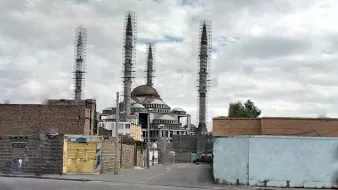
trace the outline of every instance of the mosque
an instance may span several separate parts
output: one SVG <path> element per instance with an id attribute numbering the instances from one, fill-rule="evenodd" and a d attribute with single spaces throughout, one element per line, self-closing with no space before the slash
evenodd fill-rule
<path id="1" fill-rule="evenodd" d="M 171 141 L 173 135 L 204 135 L 207 133 L 206 120 L 206 101 L 207 93 L 208 69 L 209 49 L 207 34 L 206 23 L 203 24 L 201 36 L 200 58 L 199 77 L 199 88 L 198 92 L 199 96 L 199 118 L 198 129 L 195 125 L 191 124 L 191 117 L 183 108 L 177 107 L 172 109 L 161 97 L 155 88 L 153 83 L 154 73 L 153 45 L 149 44 L 147 49 L 146 84 L 138 86 L 132 90 L 133 75 L 134 71 L 133 70 L 135 61 L 136 29 L 136 21 L 134 15 L 129 12 L 126 16 L 126 24 L 124 36 L 124 52 L 123 75 L 123 101 L 119 104 L 121 119 L 122 122 L 130 122 L 131 119 L 137 122 L 142 128 L 143 137 L 147 137 L 148 125 L 150 129 L 150 141 L 155 141 L 161 137 L 165 137 Z M 184 127 L 182 123 L 187 123 Z"/>
<path id="2" fill-rule="evenodd" d="M 166 104 L 157 91 L 153 86 L 153 51 L 152 46 L 150 43 L 148 47 L 147 72 L 147 81 L 145 85 L 138 86 L 132 90 L 131 95 L 131 115 L 135 115 L 139 123 L 142 127 L 143 135 L 144 138 L 146 136 L 148 121 L 150 128 L 150 141 L 156 141 L 158 137 L 167 137 L 167 139 L 171 140 L 173 135 L 192 135 L 196 131 L 196 127 L 190 123 L 190 116 L 183 108 L 177 107 L 172 109 L 168 104 Z M 187 123 L 184 127 L 182 124 L 183 120 Z M 123 102 L 121 106 L 123 108 Z M 148 119 L 148 114 L 149 116 L 149 122 Z"/>

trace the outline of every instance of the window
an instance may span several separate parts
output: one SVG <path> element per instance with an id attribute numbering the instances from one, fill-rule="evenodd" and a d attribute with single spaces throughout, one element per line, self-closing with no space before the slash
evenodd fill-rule
<path id="1" fill-rule="evenodd" d="M 26 143 L 24 142 L 13 142 L 12 144 L 12 148 L 26 148 Z"/>
<path id="2" fill-rule="evenodd" d="M 130 129 L 130 124 L 125 124 L 125 128 L 128 129 Z"/>

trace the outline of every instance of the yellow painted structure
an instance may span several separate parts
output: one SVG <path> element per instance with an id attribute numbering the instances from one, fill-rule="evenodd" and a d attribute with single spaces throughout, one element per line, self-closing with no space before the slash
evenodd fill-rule
<path id="1" fill-rule="evenodd" d="M 130 133 L 131 137 L 136 141 L 143 141 L 142 134 L 142 132 L 141 125 L 131 124 Z"/>
<path id="2" fill-rule="evenodd" d="M 63 168 L 63 173 L 99 173 L 101 164 L 101 145 L 103 140 L 102 136 L 89 136 L 69 135 L 65 135 L 64 142 Z"/>

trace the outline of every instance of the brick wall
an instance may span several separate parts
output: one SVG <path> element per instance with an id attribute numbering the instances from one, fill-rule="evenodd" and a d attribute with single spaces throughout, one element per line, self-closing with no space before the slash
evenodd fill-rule
<path id="1" fill-rule="evenodd" d="M 63 136 L 59 135 L 54 139 L 50 139 L 45 136 L 24 136 L 18 137 L 0 136 L 0 148 L 1 152 L 0 157 L 0 173 L 25 173 L 48 174 L 62 174 L 63 147 Z M 20 147 L 14 146 L 18 144 L 25 144 L 25 147 Z M 22 167 L 19 167 L 19 159 L 23 160 L 22 161 Z"/>
<path id="2" fill-rule="evenodd" d="M 312 136 L 333 137 L 338 137 L 338 119 L 332 118 L 262 118 L 261 125 L 262 135 L 285 135 L 308 136 Z"/>
<path id="3" fill-rule="evenodd" d="M 224 136 L 243 135 L 260 135 L 261 133 L 260 122 L 261 124 L 260 119 L 242 118 L 225 118 L 221 117 L 223 118 L 213 118 L 213 130 L 212 135 L 215 136 Z"/>
<path id="4" fill-rule="evenodd" d="M 114 138 L 108 138 L 103 140 L 102 147 L 101 170 L 102 173 L 111 172 L 115 171 L 114 170 L 114 165 L 116 156 L 115 155 L 115 147 Z M 143 161 L 139 161 L 135 158 L 141 159 L 140 158 L 135 150 L 135 146 L 133 145 L 129 145 L 121 144 L 119 143 L 117 158 L 118 158 L 118 167 L 121 168 L 121 167 L 124 169 L 129 168 L 133 168 L 135 165 L 135 161 L 136 159 L 136 163 L 141 162 Z M 122 151 L 122 156 L 121 154 Z"/>
<path id="5" fill-rule="evenodd" d="M 265 117 L 261 118 L 254 119 L 236 118 L 213 118 L 213 136 L 223 136 L 246 135 L 277 135 L 300 136 L 311 136 L 334 137 L 338 137 L 338 119 L 334 118 L 296 118 L 274 117 Z"/>
<path id="6" fill-rule="evenodd" d="M 1 135 L 30 135 L 54 132 L 58 132 L 60 134 L 88 134 L 88 118 L 85 117 L 86 108 L 80 108 L 75 105 L 52 105 L 30 104 L 0 104 L 0 127 Z"/>
<path id="7" fill-rule="evenodd" d="M 90 135 L 96 134 L 96 121 L 97 123 L 96 116 L 96 100 L 94 99 L 88 99 L 77 101 L 73 99 L 49 99 L 47 102 L 47 104 L 52 105 L 78 105 L 82 108 L 87 108 L 88 116 L 89 120 L 85 122 L 88 123 L 88 124 L 85 130 L 86 130 L 86 133 L 84 134 L 92 134 Z"/>

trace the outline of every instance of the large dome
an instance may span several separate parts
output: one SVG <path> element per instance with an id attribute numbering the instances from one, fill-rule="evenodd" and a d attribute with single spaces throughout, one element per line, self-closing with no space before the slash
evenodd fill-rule
<path id="1" fill-rule="evenodd" d="M 154 88 L 150 86 L 145 85 L 141 85 L 137 87 L 131 92 L 131 96 L 133 97 L 148 96 L 160 97 L 159 96 L 159 95 L 155 88 Z"/>

